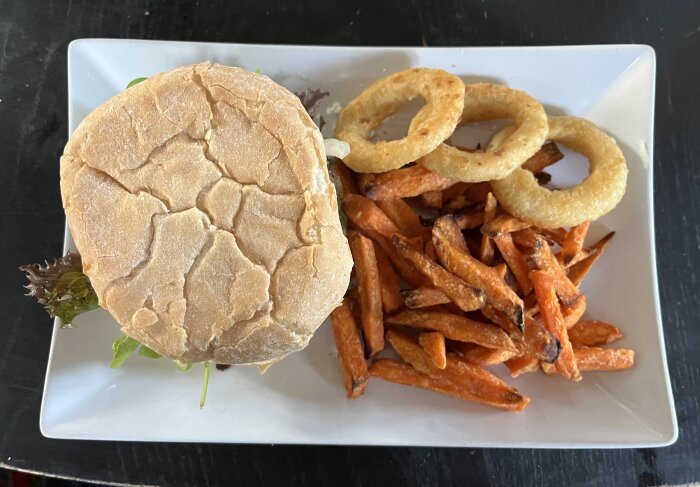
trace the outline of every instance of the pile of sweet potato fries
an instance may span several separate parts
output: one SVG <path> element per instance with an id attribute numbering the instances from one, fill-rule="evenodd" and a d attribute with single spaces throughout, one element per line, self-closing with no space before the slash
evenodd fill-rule
<path id="1" fill-rule="evenodd" d="M 613 237 L 612 232 L 593 245 L 584 246 L 589 222 L 567 229 L 544 229 L 531 226 L 503 211 L 491 193 L 489 183 L 456 183 L 416 164 L 381 174 L 355 174 L 338 160 L 330 168 L 341 194 L 342 208 L 349 222 L 348 237 L 354 261 L 355 286 L 350 288 L 343 303 L 331 316 L 347 398 L 356 398 L 364 392 L 370 376 L 444 393 L 458 398 L 520 412 L 531 400 L 491 372 L 487 367 L 504 363 L 512 377 L 541 369 L 547 374 L 557 374 L 574 381 L 581 380 L 581 372 L 631 368 L 635 354 L 630 350 L 599 347 L 623 337 L 615 326 L 598 320 L 581 320 L 586 308 L 586 299 L 578 287 Z M 540 181 L 550 181 L 543 169 L 564 157 L 554 143 L 548 143 L 522 167 L 534 172 Z M 388 342 L 401 360 L 379 355 Z"/>

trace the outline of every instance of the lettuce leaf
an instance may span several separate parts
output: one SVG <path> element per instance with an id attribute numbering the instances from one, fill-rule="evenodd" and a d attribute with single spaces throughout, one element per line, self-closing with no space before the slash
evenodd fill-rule
<path id="1" fill-rule="evenodd" d="M 191 369 L 193 365 L 192 363 L 185 363 L 178 360 L 173 360 L 173 362 L 177 368 L 181 370 L 182 371 L 187 371 Z"/>
<path id="2" fill-rule="evenodd" d="M 141 344 L 138 351 L 139 355 L 139 356 L 147 358 L 156 359 L 161 358 L 162 356 L 145 345 Z"/>
<path id="3" fill-rule="evenodd" d="M 299 98 L 303 106 L 314 122 L 319 128 L 320 131 L 325 124 L 323 117 L 319 114 L 320 102 L 330 94 L 327 92 L 323 92 L 319 89 L 312 90 L 307 88 L 305 91 L 295 93 Z"/>
<path id="4" fill-rule="evenodd" d="M 127 89 L 140 83 L 148 79 L 147 77 L 141 77 L 133 80 L 128 83 L 126 89 Z"/>
<path id="5" fill-rule="evenodd" d="M 61 327 L 69 327 L 72 323 L 76 316 L 99 307 L 98 299 L 89 279 L 82 271 L 82 263 L 80 255 L 69 252 L 63 257 L 55 260 L 51 263 L 22 265 L 19 269 L 26 273 L 29 282 L 25 287 L 28 291 L 27 295 L 36 298 L 44 307 L 51 317 L 58 317 L 61 321 Z"/>
<path id="6" fill-rule="evenodd" d="M 113 352 L 113 357 L 110 363 L 110 368 L 119 368 L 142 344 L 138 341 L 128 336 L 124 336 L 114 341 L 112 346 Z"/>
<path id="7" fill-rule="evenodd" d="M 207 360 L 204 364 L 204 379 L 200 401 L 200 410 L 204 407 L 206 399 L 208 388 L 209 379 L 210 373 L 210 364 Z"/>

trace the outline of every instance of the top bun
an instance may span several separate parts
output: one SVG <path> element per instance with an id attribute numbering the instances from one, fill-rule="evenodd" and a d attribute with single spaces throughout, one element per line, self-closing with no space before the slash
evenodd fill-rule
<path id="1" fill-rule="evenodd" d="M 230 364 L 271 362 L 304 348 L 319 325 L 340 302 L 348 284 L 352 260 L 340 225 L 335 190 L 329 179 L 321 134 L 296 96 L 267 77 L 237 68 L 202 62 L 162 73 L 122 92 L 101 105 L 82 122 L 68 142 L 61 160 L 61 193 L 69 227 L 101 306 L 114 316 L 125 333 L 166 357 L 189 363 L 206 360 Z"/>

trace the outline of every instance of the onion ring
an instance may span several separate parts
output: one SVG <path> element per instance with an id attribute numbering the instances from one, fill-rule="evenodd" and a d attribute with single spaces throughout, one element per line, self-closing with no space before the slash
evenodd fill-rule
<path id="1" fill-rule="evenodd" d="M 615 140 L 589 121 L 575 117 L 563 116 L 549 117 L 549 128 L 548 139 L 563 144 L 573 150 L 586 156 L 589 161 L 589 175 L 580 185 L 564 190 L 550 190 L 539 185 L 532 172 L 521 168 L 516 169 L 505 178 L 490 183 L 497 199 L 508 212 L 526 222 L 545 228 L 573 227 L 587 221 L 595 220 L 612 210 L 620 201 L 625 191 L 628 171 L 625 159 Z M 498 147 L 512 128 L 507 127 L 493 137 L 491 144 Z"/>
<path id="2" fill-rule="evenodd" d="M 452 134 L 458 122 L 463 108 L 464 96 L 464 83 L 457 77 L 439 69 L 421 68 L 412 68 L 391 75 L 375 82 L 366 89 L 356 98 L 346 105 L 340 114 L 336 125 L 335 138 L 345 141 L 350 144 L 351 153 L 342 161 L 356 172 L 384 172 L 399 168 L 429 153 Z M 405 138 L 396 140 L 373 143 L 368 140 L 371 131 L 380 125 L 382 121 L 398 110 L 400 106 L 416 97 L 420 96 L 426 100 L 426 104 L 418 113 L 421 117 L 421 123 L 415 125 Z"/>
<path id="3" fill-rule="evenodd" d="M 509 118 L 514 118 L 516 129 L 499 147 L 488 146 L 485 151 L 465 152 L 447 144 L 442 144 L 434 151 L 421 158 L 418 162 L 429 169 L 445 177 L 465 182 L 481 182 L 505 177 L 538 151 L 544 142 L 548 129 L 546 112 L 539 102 L 523 91 L 511 89 L 503 85 L 484 83 L 466 84 L 464 109 L 460 121 L 460 125 L 472 122 Z M 422 121 L 417 117 L 412 121 L 418 123 Z"/>

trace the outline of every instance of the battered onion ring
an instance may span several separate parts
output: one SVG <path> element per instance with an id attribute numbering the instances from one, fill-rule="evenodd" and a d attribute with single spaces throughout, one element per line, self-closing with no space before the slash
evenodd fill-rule
<path id="1" fill-rule="evenodd" d="M 539 102 L 523 91 L 511 89 L 503 85 L 484 83 L 466 84 L 464 108 L 459 125 L 473 122 L 506 118 L 514 118 L 516 129 L 498 148 L 489 146 L 484 152 L 466 152 L 446 144 L 439 145 L 436 150 L 421 158 L 418 162 L 429 169 L 445 177 L 466 182 L 479 182 L 503 178 L 517 168 L 538 151 L 544 142 L 548 129 L 546 112 Z M 413 121 L 418 123 L 422 121 L 416 117 Z"/>
<path id="2" fill-rule="evenodd" d="M 335 138 L 345 141 L 350 144 L 351 153 L 342 161 L 356 172 L 384 172 L 399 168 L 434 150 L 438 145 L 452 134 L 458 122 L 463 108 L 464 96 L 464 84 L 459 78 L 442 70 L 425 68 L 413 68 L 396 73 L 373 83 L 356 98 L 346 105 L 340 114 L 336 125 Z M 398 110 L 400 106 L 420 95 L 427 103 L 418 113 L 422 121 L 403 139 L 373 143 L 368 140 L 371 131 L 380 125 L 383 120 Z"/>
<path id="3" fill-rule="evenodd" d="M 490 182 L 497 199 L 506 210 L 523 221 L 545 228 L 569 227 L 599 218 L 613 209 L 620 201 L 625 191 L 628 170 L 625 159 L 615 140 L 589 121 L 574 117 L 558 116 L 549 118 L 549 131 L 547 139 L 562 143 L 569 148 L 586 156 L 589 161 L 589 175 L 580 185 L 564 190 L 549 190 L 539 185 L 532 172 L 519 167 L 503 179 Z M 496 135 L 492 141 L 493 146 L 498 146 L 512 128 L 508 127 Z"/>

